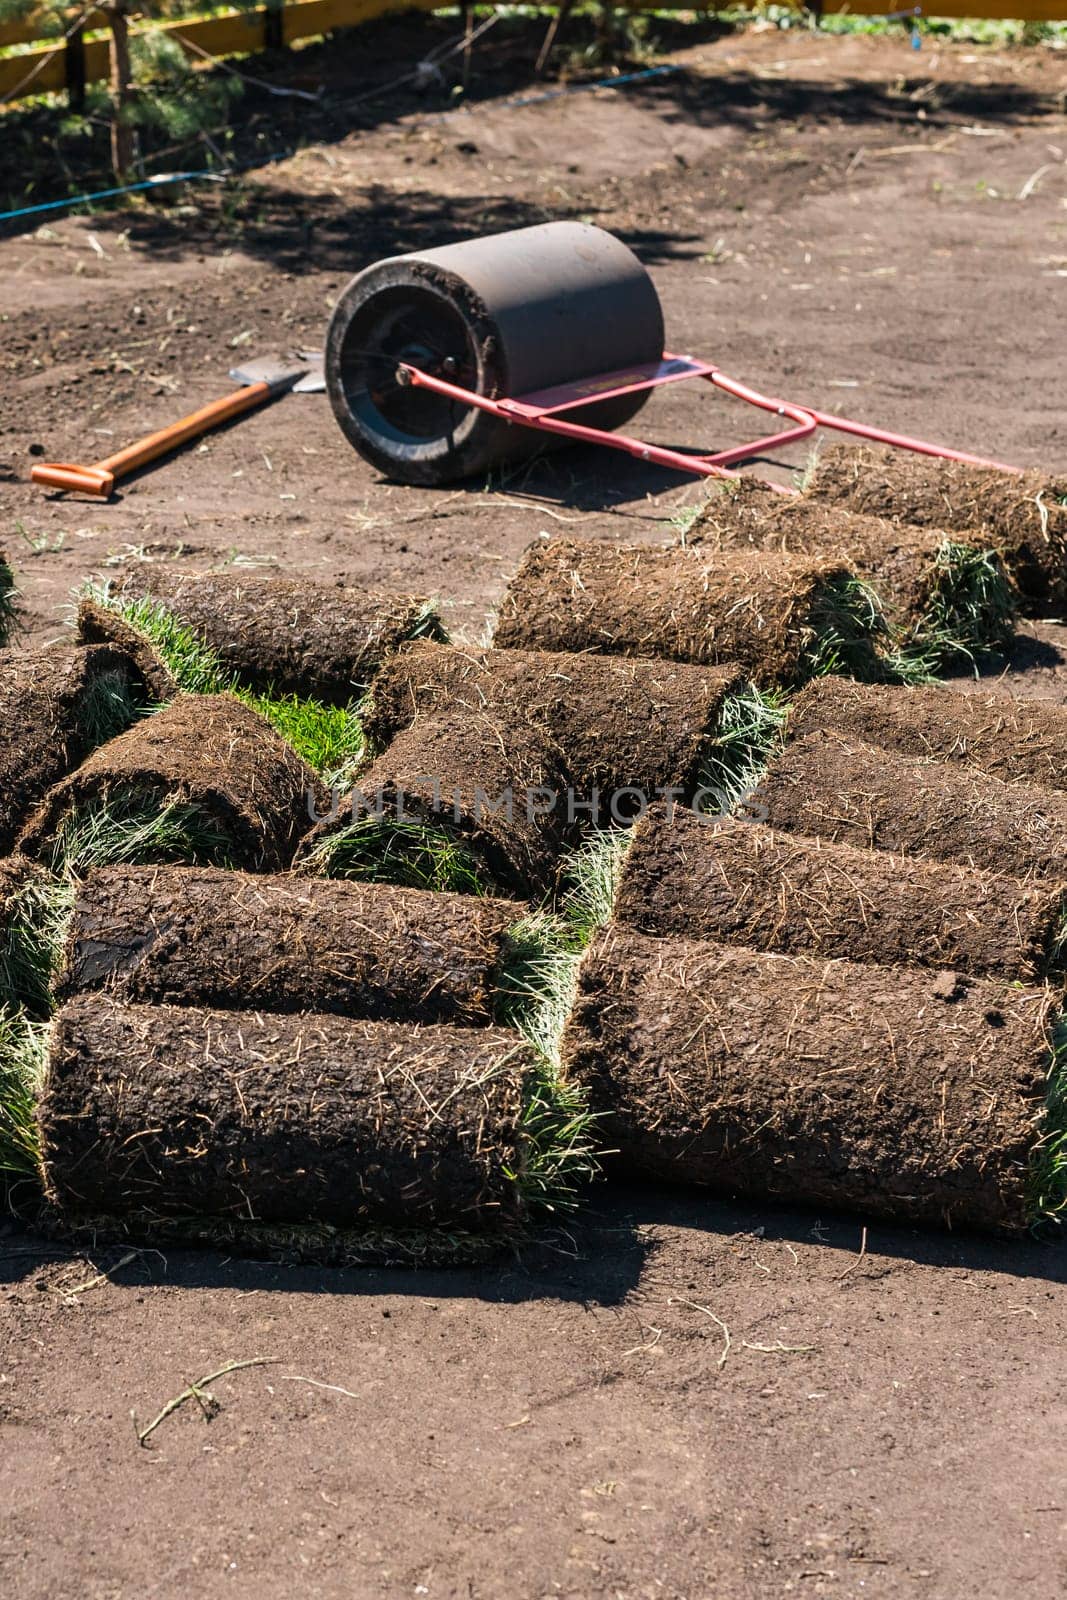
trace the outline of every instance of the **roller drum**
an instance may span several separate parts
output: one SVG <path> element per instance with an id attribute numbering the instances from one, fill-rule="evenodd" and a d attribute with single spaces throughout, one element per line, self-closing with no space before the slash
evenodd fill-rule
<path id="1" fill-rule="evenodd" d="M 402 361 L 478 393 L 508 399 L 662 358 L 664 333 L 661 307 L 650 277 L 631 250 L 608 232 L 580 222 L 554 222 L 388 259 L 367 268 L 349 283 L 336 307 L 327 336 L 326 381 L 334 412 L 348 439 L 363 456 L 396 480 L 435 485 L 479 472 L 494 464 L 531 455 L 560 440 L 554 436 L 516 425 L 423 388 L 400 384 L 396 370 Z M 604 429 L 618 428 L 638 412 L 648 390 L 568 411 L 567 419 Z"/>

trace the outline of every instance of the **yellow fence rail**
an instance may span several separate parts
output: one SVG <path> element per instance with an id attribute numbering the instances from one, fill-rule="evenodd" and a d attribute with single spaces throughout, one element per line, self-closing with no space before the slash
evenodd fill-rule
<path id="1" fill-rule="evenodd" d="M 364 23 L 391 13 L 447 9 L 441 0 L 286 0 L 281 4 L 156 23 L 132 24 L 132 34 L 156 29 L 194 47 L 188 53 L 195 57 L 198 50 L 217 56 L 248 54 Z M 0 103 L 108 78 L 109 38 L 89 14 L 86 32 L 70 40 L 36 41 L 30 24 L 14 22 L 0 24 L 0 49 L 29 42 L 34 48 L 0 58 Z M 922 16 L 940 19 L 980 18 L 1043 22 L 1067 21 L 1067 0 L 931 0 L 922 6 Z M 823 0 L 822 12 L 877 16 L 902 9 L 901 0 Z M 671 10 L 713 14 L 718 7 L 684 0 L 618 0 L 618 10 Z"/>

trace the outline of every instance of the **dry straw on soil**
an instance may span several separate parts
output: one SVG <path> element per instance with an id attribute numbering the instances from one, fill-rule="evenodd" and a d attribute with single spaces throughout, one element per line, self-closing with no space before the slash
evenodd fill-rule
<path id="1" fill-rule="evenodd" d="M 681 808 L 656 807 L 634 828 L 632 845 L 625 857 L 613 909 L 616 921 L 650 935 L 714 940 L 773 952 L 887 965 L 912 965 L 1025 982 L 1062 974 L 1067 960 L 1067 887 L 1039 888 L 957 866 L 917 860 L 786 833 L 747 820 L 703 819 Z"/>
<path id="2" fill-rule="evenodd" d="M 1067 878 L 1067 793 L 1032 785 L 1010 783 L 958 763 L 900 756 L 837 733 L 816 731 L 788 743 L 767 769 L 755 797 L 773 827 L 857 847 L 958 864 L 1024 881 L 1039 880 L 1061 883 Z"/>
<path id="3" fill-rule="evenodd" d="M 41 1162 L 49 1203 L 71 1219 L 104 1214 L 179 1222 L 345 1229 L 513 1231 L 539 1210 L 568 1204 L 592 1165 L 587 1122 L 573 1093 L 556 1089 L 535 1052 L 512 1031 L 368 1022 L 323 1015 L 286 1016 L 123 1004 L 89 994 L 68 1002 L 51 1028 L 38 1117 Z"/>
<path id="4" fill-rule="evenodd" d="M 118 600 L 158 604 L 216 654 L 224 667 L 243 684 L 257 690 L 345 706 L 363 692 L 384 658 L 403 641 L 416 637 L 444 638 L 444 631 L 433 606 L 425 597 L 369 593 L 359 586 L 317 581 L 309 576 L 290 577 L 223 571 L 184 574 L 155 564 L 131 568 L 121 583 Z"/>
<path id="5" fill-rule="evenodd" d="M 998 554 L 940 530 L 908 527 L 806 497 L 785 497 L 749 478 L 713 486 L 706 503 L 687 534 L 687 542 L 707 551 L 764 550 L 799 555 L 833 555 L 849 565 L 878 594 L 904 663 L 911 663 L 913 675 L 968 664 L 1006 647 L 1013 634 L 1015 592 Z"/>
<path id="6" fill-rule="evenodd" d="M 839 445 L 829 447 L 813 464 L 805 488 L 815 498 L 900 522 L 985 538 L 1002 556 L 1029 613 L 1060 612 L 1067 601 L 1067 479 L 1036 471 L 1014 474 L 880 448 Z"/>
<path id="7" fill-rule="evenodd" d="M 1065 1064 L 1054 1055 L 1048 991 L 952 974 L 809 960 L 678 939 L 658 939 L 611 926 L 591 946 L 581 966 L 578 1001 L 563 1042 L 566 1069 L 606 1117 L 604 1134 L 630 1167 L 659 1178 L 703 1184 L 723 1194 L 854 1209 L 866 1216 L 1018 1232 L 1062 1206 L 1061 1121 L 1045 1095 Z"/>
<path id="8" fill-rule="evenodd" d="M 39 650 L 5 650 L 0 657 L 0 853 L 11 848 L 32 806 L 56 783 L 97 746 L 129 726 L 145 693 L 130 657 L 111 648 L 72 649 L 53 647 Z"/>
<path id="9" fill-rule="evenodd" d="M 808 685 L 790 706 L 787 729 L 790 738 L 816 731 L 832 731 L 902 755 L 960 762 L 1001 779 L 1067 790 L 1067 708 L 1043 701 L 1015 700 L 978 691 L 964 695 L 938 685 L 905 689 L 882 685 L 858 685 L 846 679 L 831 676 Z"/>
<path id="10" fill-rule="evenodd" d="M 493 1019 L 495 982 L 508 956 L 508 935 L 521 909 L 512 901 L 429 893 L 395 886 L 236 873 L 209 868 L 122 866 L 93 871 L 77 889 L 55 992 L 62 1001 L 80 991 L 99 990 L 126 1002 L 282 1012 L 314 1011 L 377 1020 L 487 1026 Z"/>
<path id="11" fill-rule="evenodd" d="M 443 712 L 421 718 L 399 734 L 360 780 L 359 789 L 339 803 L 338 814 L 318 824 L 301 846 L 296 862 L 301 871 L 336 877 L 368 878 L 426 888 L 540 897 L 552 884 L 566 829 L 566 778 L 562 754 L 544 731 L 503 712 Z"/>
<path id="12" fill-rule="evenodd" d="M 218 863 L 266 871 L 289 866 L 297 843 L 309 825 L 309 803 L 321 812 L 328 801 L 312 772 L 260 716 L 231 697 L 183 695 L 97 752 L 51 791 L 23 831 L 22 849 L 58 869 L 77 870 L 124 861 L 178 861 Z"/>
<path id="13" fill-rule="evenodd" d="M 654 657 L 706 665 L 734 663 L 761 687 L 796 684 L 816 673 L 838 670 L 863 678 L 877 678 L 884 670 L 877 647 L 888 639 L 884 617 L 873 594 L 846 565 L 836 560 L 748 551 L 717 555 L 698 548 L 579 543 L 562 540 L 540 542 L 528 549 L 503 599 L 493 643 L 502 647 Z"/>

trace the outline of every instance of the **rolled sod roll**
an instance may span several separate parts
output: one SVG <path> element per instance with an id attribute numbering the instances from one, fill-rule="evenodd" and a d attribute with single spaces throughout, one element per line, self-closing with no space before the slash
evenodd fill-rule
<path id="1" fill-rule="evenodd" d="M 0 852 L 10 849 L 29 811 L 49 789 L 99 744 L 129 725 L 144 694 L 133 662 L 123 652 L 105 647 L 78 649 L 51 647 L 39 650 L 6 650 L 0 660 Z"/>
<path id="2" fill-rule="evenodd" d="M 760 685 L 800 682 L 836 661 L 860 677 L 879 676 L 876 640 L 885 620 L 850 568 L 837 560 L 749 550 L 718 554 L 695 547 L 627 546 L 558 540 L 538 542 L 527 551 L 503 598 L 493 643 L 499 647 L 665 658 L 704 665 L 733 663 Z"/>
<path id="3" fill-rule="evenodd" d="M 986 544 L 967 545 L 964 536 L 931 527 L 915 528 L 817 499 L 784 496 L 765 484 L 743 478 L 715 485 L 686 539 L 706 550 L 765 550 L 797 555 L 832 555 L 841 559 L 874 588 L 883 603 L 889 624 L 909 641 L 929 638 L 944 663 L 963 655 L 1006 646 L 1011 637 L 1015 592 L 999 555 Z"/>
<path id="4" fill-rule="evenodd" d="M 387 885 L 236 873 L 207 868 L 120 866 L 92 871 L 77 889 L 56 994 L 62 1000 L 84 990 L 102 990 L 123 1002 L 263 1010 L 278 1013 L 317 1012 L 380 1020 L 481 1025 L 491 1021 L 494 984 L 506 956 L 507 933 L 522 909 L 512 901 L 430 893 Z"/>
<path id="5" fill-rule="evenodd" d="M 295 863 L 299 871 L 339 877 L 357 877 L 469 892 L 539 897 L 552 884 L 567 830 L 567 786 L 562 754 L 544 732 L 493 710 L 477 715 L 465 712 L 429 715 L 403 730 L 361 778 L 358 787 L 312 830 L 300 846 Z"/>
<path id="6" fill-rule="evenodd" d="M 178 686 L 170 671 L 147 638 L 115 611 L 91 598 L 84 597 L 79 601 L 76 624 L 79 643 L 86 645 L 108 645 L 121 650 L 133 660 L 145 685 L 152 703 L 161 704 L 170 701 L 178 692 Z"/>
<path id="7" fill-rule="evenodd" d="M 853 1209 L 863 1216 L 1018 1232 L 1030 1225 L 1037 1207 L 1031 1175 L 1042 1140 L 1047 1076 L 1053 1063 L 1047 991 L 942 973 L 810 960 L 681 939 L 659 939 L 609 926 L 589 949 L 580 968 L 578 997 L 563 1040 L 565 1071 L 589 1091 L 592 1107 L 605 1117 L 604 1136 L 633 1168 L 663 1179 L 701 1184 L 723 1194 Z"/>
<path id="8" fill-rule="evenodd" d="M 20 846 L 33 857 L 76 868 L 118 860 L 207 860 L 264 871 L 288 867 L 299 839 L 329 802 L 316 776 L 261 716 L 229 695 L 183 695 L 93 754 L 83 765 L 51 790 L 23 830 Z"/>
<path id="9" fill-rule="evenodd" d="M 963 763 L 1006 781 L 1019 781 L 1067 791 L 1067 708 L 1043 701 L 1013 700 L 977 688 L 965 695 L 937 685 L 905 688 L 885 685 L 860 685 L 835 675 L 811 682 L 796 698 L 789 711 L 786 735 L 797 738 L 813 731 L 830 730 L 900 754 Z"/>
<path id="10" fill-rule="evenodd" d="M 479 650 L 420 641 L 405 645 L 384 664 L 375 681 L 363 719 L 364 734 L 379 750 L 420 717 L 458 711 L 480 717 L 497 708 L 547 730 L 564 755 L 571 784 L 585 797 L 596 791 L 604 801 L 630 787 L 650 801 L 660 789 L 674 788 L 691 794 L 717 733 L 724 700 L 745 688 L 743 673 L 732 666 L 704 667 L 594 655 L 518 650 Z"/>
<path id="11" fill-rule="evenodd" d="M 130 570 L 118 590 L 119 599 L 154 601 L 209 646 L 225 667 L 247 686 L 345 705 L 364 691 L 383 659 L 404 640 L 421 636 L 444 638 L 443 628 L 430 602 L 422 596 L 379 594 L 353 584 L 321 582 L 309 576 L 287 577 L 221 572 L 177 573 L 152 565 Z"/>
<path id="12" fill-rule="evenodd" d="M 875 964 L 947 968 L 974 976 L 1031 982 L 1062 974 L 1067 963 L 1067 886 L 1046 889 L 958 866 L 903 857 L 787 833 L 748 820 L 702 817 L 681 807 L 656 806 L 634 827 L 632 844 L 624 860 L 613 911 L 615 921 L 650 935 L 710 940 L 780 953 Z"/>
<path id="13" fill-rule="evenodd" d="M 1029 612 L 1058 609 L 1067 599 L 1067 478 L 1033 470 L 1015 474 L 884 448 L 834 445 L 818 456 L 806 489 L 813 497 L 900 522 L 984 537 L 1001 552 Z"/>
<path id="14" fill-rule="evenodd" d="M 15 628 L 17 617 L 17 591 L 12 570 L 5 551 L 0 547 L 0 646 L 6 645 Z"/>
<path id="15" fill-rule="evenodd" d="M 1057 790 L 1008 782 L 956 763 L 900 756 L 833 732 L 814 732 L 789 743 L 770 764 L 750 803 L 775 828 L 849 845 L 958 864 L 1024 881 L 1067 882 L 1067 795 Z"/>
<path id="16" fill-rule="evenodd" d="M 355 1021 L 327 1015 L 286 1016 L 162 1006 L 128 1006 L 94 994 L 69 1001 L 54 1023 L 38 1118 L 46 1195 L 61 1212 L 214 1217 L 247 1221 L 420 1227 L 504 1225 L 521 1211 L 523 1087 L 531 1053 L 511 1032 Z"/>

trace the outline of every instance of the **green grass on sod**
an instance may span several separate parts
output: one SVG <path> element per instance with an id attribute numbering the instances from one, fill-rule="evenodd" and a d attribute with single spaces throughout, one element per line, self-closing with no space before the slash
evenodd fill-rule
<path id="1" fill-rule="evenodd" d="M 112 594 L 107 586 L 88 584 L 82 592 L 136 629 L 155 650 L 182 692 L 196 694 L 231 693 L 263 716 L 329 786 L 349 783 L 366 756 L 357 705 L 338 707 L 292 695 L 253 692 L 241 685 L 220 659 L 194 632 L 180 623 L 163 604 L 149 599 L 126 599 Z M 425 632 L 430 632 L 434 614 L 429 611 L 422 625 Z"/>
<path id="2" fill-rule="evenodd" d="M 74 897 L 74 884 L 68 879 L 37 876 L 26 882 L 11 899 L 6 936 L 0 944 L 0 1008 L 6 1005 L 25 1009 L 35 1015 L 47 1015 L 51 1007 L 51 985 L 62 955 L 69 917 Z"/>
<path id="3" fill-rule="evenodd" d="M 1028 1184 L 1028 1209 L 1032 1224 L 1037 1227 L 1050 1223 L 1063 1224 L 1067 1210 L 1067 1014 L 1060 1012 L 1052 1028 L 1052 1059 L 1047 1080 L 1045 1113 L 1041 1130 L 1041 1141 L 1031 1156 Z"/>
<path id="4" fill-rule="evenodd" d="M 1012 588 L 995 553 L 946 539 L 937 550 L 935 579 L 925 613 L 911 631 L 898 640 L 897 651 L 919 672 L 929 678 L 963 664 L 977 669 L 984 658 L 1008 648 L 1014 631 L 1015 607 Z"/>
<path id="5" fill-rule="evenodd" d="M 409 819 L 398 820 L 367 816 L 354 819 L 349 825 L 325 837 L 308 857 L 308 868 L 329 878 L 352 878 L 422 889 L 480 895 L 492 894 L 492 887 L 478 863 L 460 839 L 444 826 L 436 827 Z"/>
<path id="6" fill-rule="evenodd" d="M 39 1171 L 39 1144 L 36 1121 L 36 1107 L 42 1081 L 47 1052 L 48 1024 L 33 1022 L 21 1013 L 0 1010 L 0 1181 L 12 1182 L 21 1179 L 37 1179 Z"/>
<path id="7" fill-rule="evenodd" d="M 50 855 L 46 865 L 63 877 L 79 876 L 94 867 L 128 863 L 174 862 L 195 865 L 231 866 L 232 839 L 198 805 L 176 799 L 163 801 L 136 789 L 119 788 L 78 805 L 67 813 L 50 843 Z"/>
<path id="8" fill-rule="evenodd" d="M 880 678 L 884 672 L 878 651 L 892 639 L 880 601 L 872 588 L 853 574 L 843 573 L 820 590 L 809 620 L 811 636 L 806 655 L 807 669 L 812 676 L 836 674 L 864 681 Z"/>
<path id="9" fill-rule="evenodd" d="M 705 745 L 697 780 L 699 809 L 728 813 L 755 788 L 765 769 L 768 758 L 787 716 L 787 701 L 779 691 L 761 691 L 752 685 L 723 701 L 716 734 Z"/>
<path id="10" fill-rule="evenodd" d="M 18 625 L 17 591 L 12 572 L 6 561 L 0 556 L 0 647 L 8 642 Z"/>

